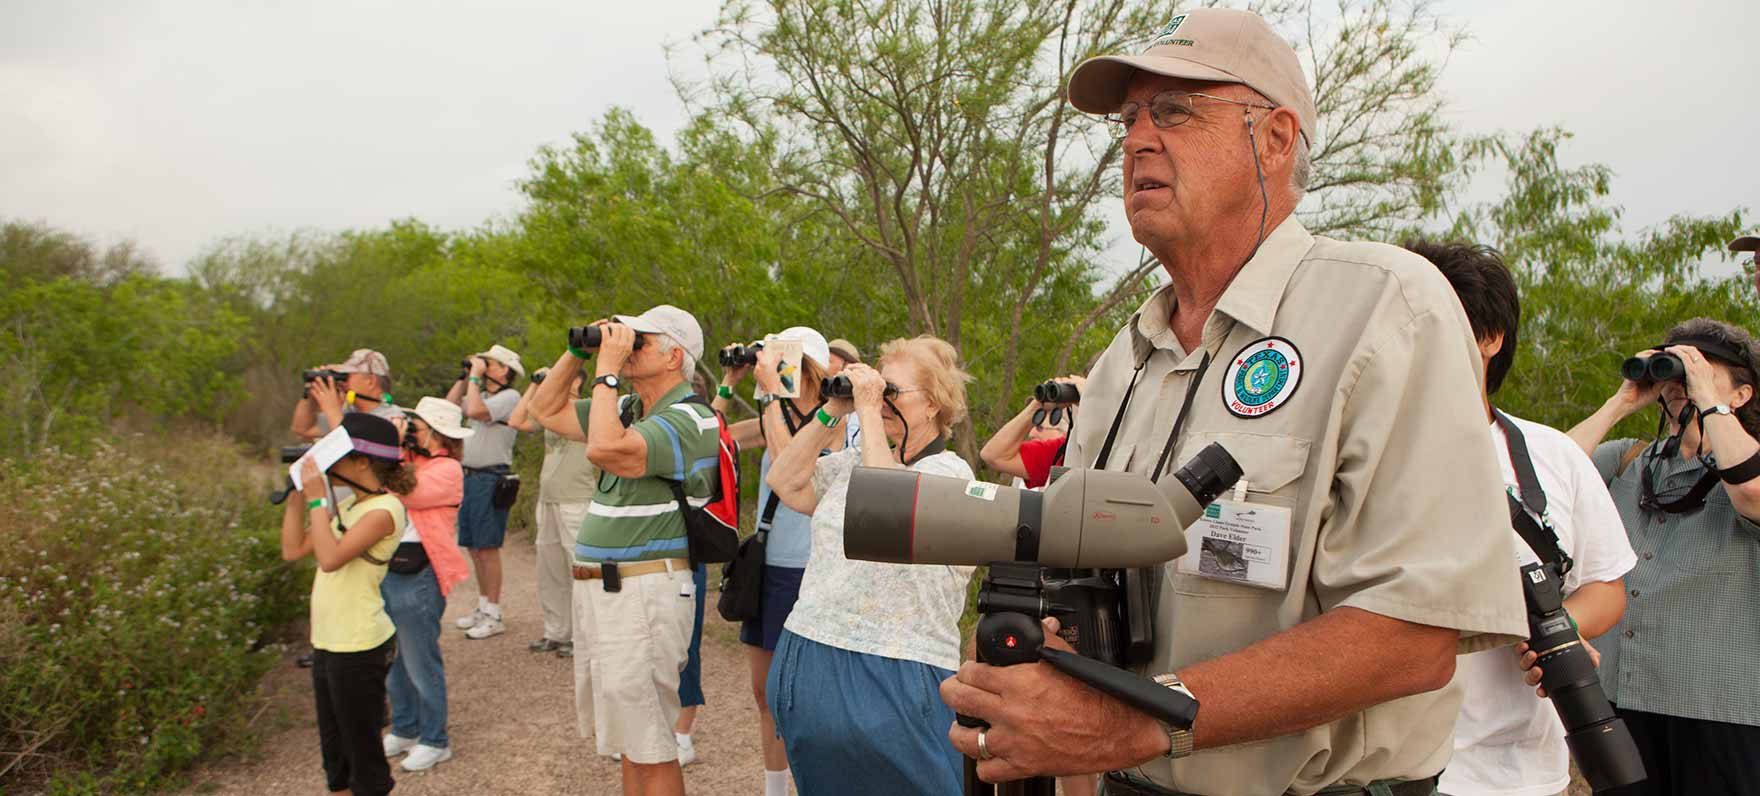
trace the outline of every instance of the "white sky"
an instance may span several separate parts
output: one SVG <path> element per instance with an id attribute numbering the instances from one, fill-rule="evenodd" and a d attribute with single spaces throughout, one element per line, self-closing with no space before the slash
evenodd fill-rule
<path id="1" fill-rule="evenodd" d="M 409 216 L 449 229 L 469 228 L 519 207 L 514 185 L 538 145 L 563 142 L 615 105 L 626 106 L 666 140 L 685 118 L 667 78 L 666 43 L 683 44 L 714 19 L 719 0 L 456 3 L 193 1 L 0 2 L 0 218 L 44 221 L 107 242 L 131 237 L 171 272 L 222 236 L 377 226 Z M 1627 207 L 1627 230 L 1658 223 L 1673 213 L 1717 213 L 1739 205 L 1760 212 L 1760 3 L 1744 0 L 1687 0 L 1666 4 L 1616 0 L 1442 0 L 1443 13 L 1467 25 L 1475 39 L 1449 63 L 1443 83 L 1464 129 L 1487 131 L 1561 124 L 1577 134 L 1563 154 L 1567 164 L 1602 161 L 1617 171 L 1614 199 Z M 1135 259 L 1127 231 L 1108 259 Z"/>

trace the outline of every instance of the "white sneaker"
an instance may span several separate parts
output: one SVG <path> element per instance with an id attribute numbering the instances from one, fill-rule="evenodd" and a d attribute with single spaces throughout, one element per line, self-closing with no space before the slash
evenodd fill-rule
<path id="1" fill-rule="evenodd" d="M 482 620 L 476 623 L 465 632 L 467 638 L 480 640 L 505 632 L 505 627 L 501 619 L 491 616 L 485 615 Z"/>
<path id="2" fill-rule="evenodd" d="M 456 620 L 455 625 L 458 629 L 465 630 L 469 630 L 487 617 L 487 614 L 480 609 L 474 609 L 471 613 Z"/>
<path id="3" fill-rule="evenodd" d="M 678 761 L 681 768 L 688 766 L 697 761 L 697 754 L 694 749 L 694 746 L 681 746 L 680 748 Z"/>
<path id="4" fill-rule="evenodd" d="M 388 732 L 383 738 L 383 751 L 387 758 L 395 757 L 417 747 L 420 739 L 412 738 L 404 738 Z"/>
<path id="5" fill-rule="evenodd" d="M 450 747 L 438 748 L 423 744 L 415 746 L 399 765 L 406 771 L 414 772 L 427 770 L 440 763 L 451 759 L 453 755 Z"/>

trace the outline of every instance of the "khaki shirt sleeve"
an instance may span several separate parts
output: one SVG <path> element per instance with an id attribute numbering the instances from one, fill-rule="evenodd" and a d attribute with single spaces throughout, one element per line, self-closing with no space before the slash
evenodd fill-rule
<path id="1" fill-rule="evenodd" d="M 1330 519 L 1322 523 L 1312 572 L 1316 595 L 1323 610 L 1349 606 L 1408 622 L 1460 630 L 1462 653 L 1513 643 L 1526 635 L 1526 620 L 1508 511 L 1476 377 L 1478 356 L 1463 315 L 1433 305 L 1416 307 L 1410 320 L 1397 328 L 1384 328 L 1379 340 L 1366 342 L 1360 352 L 1356 383 L 1345 388 Z"/>

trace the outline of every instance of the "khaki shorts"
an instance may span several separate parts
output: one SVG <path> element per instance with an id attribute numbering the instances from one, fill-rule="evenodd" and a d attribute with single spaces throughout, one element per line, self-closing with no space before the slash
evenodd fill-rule
<path id="1" fill-rule="evenodd" d="M 594 736 L 598 755 L 620 754 L 635 764 L 658 764 L 678 759 L 678 746 L 672 730 L 682 709 L 679 697 L 680 672 L 686 665 L 694 618 L 695 598 L 686 593 L 694 584 L 691 569 L 623 578 L 621 592 L 605 593 L 602 580 L 575 580 L 573 586 L 575 692 L 578 729 L 582 737 Z"/>

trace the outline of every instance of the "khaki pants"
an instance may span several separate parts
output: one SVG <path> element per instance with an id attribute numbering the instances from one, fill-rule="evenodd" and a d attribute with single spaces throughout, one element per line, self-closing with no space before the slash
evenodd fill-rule
<path id="1" fill-rule="evenodd" d="M 577 719 L 580 737 L 594 736 L 599 755 L 621 754 L 632 763 L 656 764 L 678 759 L 678 745 L 672 731 L 682 708 L 679 695 L 680 673 L 687 663 L 695 612 L 692 570 L 680 570 L 623 578 L 621 591 L 607 594 L 600 579 L 573 581 L 576 648 L 574 658 Z"/>
<path id="2" fill-rule="evenodd" d="M 590 504 L 586 502 L 575 503 L 539 502 L 536 509 L 537 529 L 535 540 L 538 573 L 537 584 L 539 602 L 542 608 L 545 639 L 567 643 L 573 639 L 572 584 L 571 567 L 575 541 Z"/>

